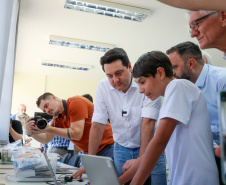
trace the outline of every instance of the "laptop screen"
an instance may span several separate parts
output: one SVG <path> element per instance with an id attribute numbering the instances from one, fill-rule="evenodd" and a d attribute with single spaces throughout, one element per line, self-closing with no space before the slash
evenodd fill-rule
<path id="1" fill-rule="evenodd" d="M 53 178 L 54 182 L 55 185 L 63 185 L 65 184 L 56 180 L 56 177 L 51 164 L 49 159 L 45 151 L 43 153 L 45 158 L 50 170 L 52 178 Z"/>
<path id="2" fill-rule="evenodd" d="M 82 161 L 84 165 L 87 175 L 91 185 L 106 185 L 104 184 L 111 185 L 120 185 L 117 175 L 115 167 L 113 161 L 110 157 L 106 157 L 91 155 L 81 154 Z"/>

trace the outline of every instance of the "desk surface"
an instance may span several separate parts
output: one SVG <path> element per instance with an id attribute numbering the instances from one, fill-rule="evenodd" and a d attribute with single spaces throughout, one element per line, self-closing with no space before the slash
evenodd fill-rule
<path id="1" fill-rule="evenodd" d="M 0 164 L 0 185 L 28 185 L 32 184 L 37 185 L 47 185 L 47 183 L 45 182 L 27 182 L 29 181 L 23 182 L 11 181 L 7 179 L 7 174 L 11 173 L 15 173 L 14 172 L 13 164 Z M 87 175 L 83 175 L 83 182 L 79 182 L 74 179 L 73 182 L 68 182 L 67 185 L 85 185 L 88 181 Z M 77 170 L 77 168 L 63 163 L 61 163 L 58 167 L 58 168 L 69 169 L 75 173 Z M 56 174 L 56 178 L 57 178 L 62 174 Z"/>

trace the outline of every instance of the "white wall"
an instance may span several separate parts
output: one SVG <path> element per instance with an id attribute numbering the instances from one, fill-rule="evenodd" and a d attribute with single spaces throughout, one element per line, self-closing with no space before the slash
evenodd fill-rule
<path id="1" fill-rule="evenodd" d="M 61 98 L 66 99 L 69 97 L 75 96 L 76 95 L 89 94 L 94 98 L 97 86 L 99 81 L 91 81 L 74 79 L 57 77 L 49 76 L 48 75 L 46 82 L 47 86 L 46 87 L 46 92 L 51 92 L 57 96 Z"/>
<path id="2" fill-rule="evenodd" d="M 33 116 L 35 112 L 41 112 L 41 110 L 36 106 L 36 102 L 37 98 L 45 92 L 50 92 L 58 97 L 63 99 L 67 99 L 75 95 L 90 94 L 94 99 L 96 89 L 99 81 L 90 81 L 74 79 L 56 77 L 52 76 L 46 76 L 29 74 L 19 73 L 15 73 L 14 76 L 13 95 L 12 100 L 12 104 L 11 113 L 14 114 L 17 112 L 18 105 L 22 103 L 27 106 L 27 113 L 29 116 Z M 40 146 L 38 142 L 32 142 L 32 147 L 38 147 Z"/>
<path id="3" fill-rule="evenodd" d="M 14 76 L 13 93 L 12 100 L 12 104 L 11 113 L 13 114 L 17 113 L 17 109 L 19 105 L 20 104 L 24 103 L 27 107 L 27 113 L 29 116 L 33 116 L 34 114 L 34 112 L 40 111 L 37 107 L 35 103 L 38 96 L 39 96 L 44 92 L 45 86 L 44 87 L 45 80 L 45 76 L 31 75 L 19 73 L 15 73 Z"/>

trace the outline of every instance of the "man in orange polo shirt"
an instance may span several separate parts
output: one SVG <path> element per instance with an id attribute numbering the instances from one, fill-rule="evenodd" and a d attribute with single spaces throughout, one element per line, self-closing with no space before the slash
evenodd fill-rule
<path id="1" fill-rule="evenodd" d="M 42 143 L 47 143 L 53 139 L 53 137 L 58 136 L 70 139 L 77 147 L 85 153 L 88 153 L 89 131 L 90 133 L 92 115 L 94 110 L 94 105 L 87 99 L 81 96 L 76 96 L 72 97 L 67 100 L 63 100 L 57 97 L 50 93 L 45 93 L 38 98 L 36 103 L 39 108 L 44 112 L 53 116 L 53 119 L 50 127 L 47 123 L 46 129 L 39 129 L 32 118 L 27 119 L 26 124 L 27 135 L 32 137 L 36 140 Z M 105 128 L 100 146 L 99 147 L 97 155 L 113 157 L 113 144 L 114 144 L 111 125 L 108 123 Z"/>

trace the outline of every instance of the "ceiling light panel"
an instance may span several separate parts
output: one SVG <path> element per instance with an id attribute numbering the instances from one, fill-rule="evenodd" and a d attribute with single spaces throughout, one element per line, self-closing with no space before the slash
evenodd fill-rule
<path id="1" fill-rule="evenodd" d="M 83 71 L 88 71 L 93 68 L 95 67 L 91 65 L 82 64 L 72 63 L 71 63 L 60 61 L 43 60 L 41 60 L 41 61 L 41 65 L 51 67 L 63 68 L 70 69 L 78 70 Z"/>
<path id="2" fill-rule="evenodd" d="M 148 9 L 140 8 L 126 5 L 110 2 L 109 1 L 93 0 L 80 1 L 74 0 L 66 0 L 65 5 L 64 7 L 70 9 L 92 13 L 113 17 L 125 19 L 142 22 L 150 13 L 150 10 Z"/>
<path id="3" fill-rule="evenodd" d="M 107 52 L 109 50 L 114 48 L 115 46 L 111 44 L 109 44 L 97 42 L 82 40 L 78 39 L 70 38 L 63 37 L 50 35 L 50 39 L 49 44 L 64 46 L 69 47 L 84 49 L 98 51 Z"/>

